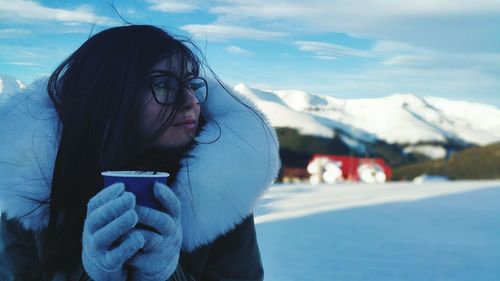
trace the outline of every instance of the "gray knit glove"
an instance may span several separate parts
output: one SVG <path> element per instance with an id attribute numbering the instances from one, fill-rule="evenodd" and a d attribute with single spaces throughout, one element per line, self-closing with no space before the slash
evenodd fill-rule
<path id="1" fill-rule="evenodd" d="M 141 233 L 145 239 L 146 243 L 142 250 L 133 256 L 126 264 L 132 266 L 130 276 L 132 280 L 151 281 L 166 281 L 174 272 L 178 263 L 182 238 L 182 230 L 180 217 L 181 205 L 175 194 L 165 185 L 157 182 L 154 187 L 154 195 L 164 210 L 160 211 L 145 207 L 137 206 L 136 211 L 139 218 L 139 222 L 154 229 L 155 231 L 137 228 L 137 231 Z"/>
<path id="2" fill-rule="evenodd" d="M 127 273 L 124 264 L 129 259 L 145 244 L 145 240 L 141 233 L 135 231 L 131 231 L 136 225 L 138 221 L 138 217 L 135 210 L 135 195 L 129 192 L 124 192 L 124 185 L 121 183 L 115 183 L 101 191 L 92 198 L 87 205 L 87 216 L 84 223 L 82 259 L 83 265 L 89 277 L 96 281 L 122 281 L 127 279 Z"/>

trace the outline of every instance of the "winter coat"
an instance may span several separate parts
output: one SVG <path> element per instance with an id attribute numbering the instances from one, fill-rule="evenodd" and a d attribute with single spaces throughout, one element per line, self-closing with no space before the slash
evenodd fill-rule
<path id="1" fill-rule="evenodd" d="M 263 280 L 263 269 L 255 233 L 255 227 L 252 214 L 232 230 L 206 245 L 202 246 L 191 252 L 181 251 L 181 256 L 177 270 L 168 281 L 178 281 L 229 280 L 254 281 Z M 3 215 L 0 222 L 0 281 L 18 281 L 25 280 L 24 275 L 28 269 L 32 269 L 39 265 L 39 255 L 41 246 L 39 237 L 21 226 L 17 219 L 6 219 Z M 84 271 L 84 267 L 80 266 L 66 276 L 59 272 L 52 281 L 85 281 L 90 279 Z"/>
<path id="2" fill-rule="evenodd" d="M 263 276 L 252 213 L 253 206 L 277 175 L 279 169 L 278 142 L 275 132 L 263 114 L 245 97 L 233 93 L 239 102 L 222 89 L 218 83 L 209 82 L 210 98 L 202 106 L 201 111 L 207 118 L 207 123 L 197 138 L 199 142 L 182 161 L 186 161 L 177 174 L 175 182 L 171 187 L 181 202 L 183 237 L 179 270 L 175 274 L 179 280 L 183 272 L 196 280 L 262 280 Z M 41 237 L 48 224 L 48 215 L 45 208 L 35 208 L 39 205 L 31 199 L 46 200 L 50 195 L 50 185 L 58 142 L 57 128 L 58 124 L 57 115 L 44 89 L 44 83 L 38 82 L 25 92 L 10 97 L 0 104 L 0 138 L 2 142 L 0 149 L 0 210 L 2 217 L 0 228 L 0 280 L 11 280 L 3 274 L 10 274 L 9 268 L 25 268 L 36 263 L 39 252 Z M 83 269 L 76 269 L 73 277 L 60 276 L 53 280 L 81 280 Z"/>

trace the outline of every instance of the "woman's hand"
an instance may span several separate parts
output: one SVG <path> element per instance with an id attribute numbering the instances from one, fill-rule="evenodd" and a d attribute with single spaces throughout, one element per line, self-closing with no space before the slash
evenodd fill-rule
<path id="1" fill-rule="evenodd" d="M 163 209 L 162 211 L 155 210 L 147 207 L 137 206 L 136 211 L 139 218 L 139 222 L 157 231 L 141 229 L 134 230 L 143 235 L 146 241 L 145 246 L 126 263 L 132 267 L 130 275 L 132 280 L 141 280 L 150 281 L 157 280 L 166 281 L 174 272 L 178 263 L 182 238 L 182 230 L 180 218 L 181 205 L 176 196 L 168 186 L 157 182 L 154 187 L 154 194 Z"/>
<path id="2" fill-rule="evenodd" d="M 129 192 L 124 192 L 124 185 L 121 183 L 116 183 L 102 190 L 92 198 L 87 205 L 87 216 L 84 223 L 82 259 L 83 265 L 88 275 L 95 281 L 107 280 L 120 281 L 127 279 L 127 273 L 124 264 L 128 260 L 145 245 L 145 239 L 139 232 L 131 231 L 136 225 L 138 221 L 138 217 L 135 211 L 135 195 Z"/>

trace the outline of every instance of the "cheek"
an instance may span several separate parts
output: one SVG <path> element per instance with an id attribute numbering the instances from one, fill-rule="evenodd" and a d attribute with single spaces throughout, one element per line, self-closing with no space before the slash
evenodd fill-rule
<path id="1" fill-rule="evenodd" d="M 199 104 L 198 103 L 195 107 L 195 114 L 198 120 L 199 120 L 201 109 Z"/>
<path id="2" fill-rule="evenodd" d="M 164 125 L 164 123 L 170 114 L 172 110 L 171 106 L 167 107 L 159 104 L 152 98 L 145 101 L 142 112 L 140 120 L 142 129 L 145 134 L 152 134 L 154 130 L 156 130 Z"/>

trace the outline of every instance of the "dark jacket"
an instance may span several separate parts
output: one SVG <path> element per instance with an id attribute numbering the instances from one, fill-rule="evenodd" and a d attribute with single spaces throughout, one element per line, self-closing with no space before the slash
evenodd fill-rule
<path id="1" fill-rule="evenodd" d="M 178 268 L 172 277 L 167 281 L 216 281 L 256 281 L 263 280 L 263 269 L 256 237 L 253 215 L 252 214 L 232 230 L 209 244 L 201 247 L 192 252 L 182 252 Z M 22 228 L 18 221 L 5 219 L 3 215 L 0 222 L 0 281 L 16 281 L 27 280 L 25 273 L 39 265 L 39 242 L 36 235 Z M 58 273 L 52 281 L 77 281 L 90 280 L 81 266 L 68 275 Z"/>
<path id="2" fill-rule="evenodd" d="M 263 280 L 263 269 L 259 250 L 257 242 L 253 215 L 251 215 L 235 228 L 228 233 L 218 238 L 213 242 L 190 253 L 182 252 L 180 263 L 184 271 L 193 277 L 197 281 L 203 281 L 222 280 L 227 281 L 246 280 L 250 280 L 254 281 Z"/>

